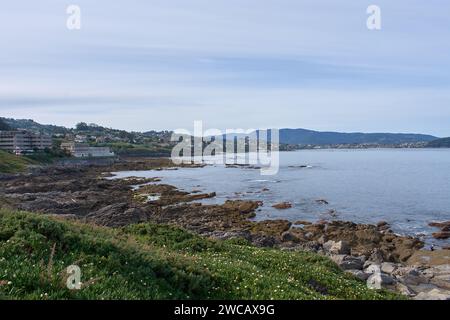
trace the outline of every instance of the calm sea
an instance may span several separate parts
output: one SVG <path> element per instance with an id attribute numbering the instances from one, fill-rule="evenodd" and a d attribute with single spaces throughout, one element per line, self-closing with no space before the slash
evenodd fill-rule
<path id="1" fill-rule="evenodd" d="M 444 244 L 443 242 L 432 240 L 429 235 L 436 230 L 427 226 L 430 221 L 450 221 L 450 149 L 370 149 L 368 150 L 309 150 L 293 152 L 281 152 L 280 157 L 281 164 L 279 173 L 274 176 L 261 176 L 259 169 L 225 168 L 221 166 L 210 166 L 194 169 L 190 168 L 170 171 L 120 172 L 118 176 L 162 177 L 164 183 L 172 184 L 186 191 L 200 190 L 204 192 L 216 192 L 218 197 L 204 201 L 202 203 L 222 203 L 228 199 L 250 199 L 263 201 L 264 205 L 257 214 L 257 219 L 287 219 L 292 221 L 301 220 L 316 221 L 320 219 L 345 220 L 366 223 L 375 223 L 383 220 L 389 222 L 395 232 L 414 235 L 424 234 L 428 243 Z M 293 208 L 285 210 L 276 210 L 270 206 L 283 201 L 292 202 Z M 329 204 L 319 203 L 320 199 L 326 200 Z"/>

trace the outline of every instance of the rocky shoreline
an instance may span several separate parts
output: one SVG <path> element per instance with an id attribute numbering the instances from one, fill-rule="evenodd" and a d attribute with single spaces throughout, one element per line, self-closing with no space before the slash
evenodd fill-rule
<path id="1" fill-rule="evenodd" d="M 306 250 L 329 256 L 342 269 L 367 282 L 368 286 L 375 289 L 386 288 L 399 292 L 415 299 L 450 299 L 450 250 L 423 251 L 424 243 L 418 239 L 393 233 L 387 223 L 381 222 L 376 225 L 360 224 L 342 221 L 318 221 L 314 223 L 303 221 L 292 222 L 284 220 L 251 221 L 261 203 L 256 201 L 230 200 L 221 205 L 205 205 L 193 201 L 214 197 L 215 193 L 186 192 L 178 190 L 175 186 L 159 183 L 159 178 L 143 178 L 109 179 L 111 172 L 134 170 L 178 170 L 169 159 L 138 159 L 115 163 L 107 166 L 51 167 L 42 168 L 33 173 L 0 177 L 0 202 L 2 206 L 34 212 L 57 215 L 110 227 L 117 227 L 148 221 L 178 225 L 202 235 L 219 239 L 242 238 L 260 247 L 277 247 L 283 250 Z M 449 223 L 435 224 L 444 233 L 448 232 Z"/>

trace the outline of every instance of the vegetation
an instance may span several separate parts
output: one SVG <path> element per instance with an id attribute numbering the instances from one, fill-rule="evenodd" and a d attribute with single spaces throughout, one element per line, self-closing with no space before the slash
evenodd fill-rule
<path id="1" fill-rule="evenodd" d="M 217 241 L 206 239 L 175 227 L 148 223 L 117 229 L 106 228 L 62 220 L 46 216 L 22 212 L 14 212 L 3 209 L 0 213 L 0 298 L 13 299 L 226 299 L 390 299 L 399 297 L 391 293 L 368 290 L 364 283 L 340 271 L 336 265 L 326 258 L 310 253 L 286 252 L 274 249 L 263 249 L 254 247 L 242 240 Z M 82 290 L 70 290 L 66 288 L 67 266 L 76 264 L 82 269 Z"/>
<path id="2" fill-rule="evenodd" d="M 1 117 L 0 119 L 0 131 L 7 131 L 11 130 L 11 128 Z"/>
<path id="3" fill-rule="evenodd" d="M 0 150 L 0 173 L 20 173 L 25 172 L 30 165 L 43 165 L 51 163 L 57 159 L 67 157 L 67 155 L 61 150 L 52 148 L 40 151 L 36 150 L 34 153 L 26 155 L 18 156 L 8 152 Z"/>
<path id="4" fill-rule="evenodd" d="M 53 149 L 37 150 L 33 153 L 26 156 L 26 158 L 33 160 L 35 163 L 42 164 L 49 164 L 55 161 L 55 160 L 67 157 L 67 155 L 63 150 L 56 148 L 51 148 Z"/>
<path id="5" fill-rule="evenodd" d="M 23 129 L 35 132 L 39 132 L 51 135 L 56 134 L 64 134 L 69 132 L 69 129 L 61 126 L 49 125 L 43 125 L 36 122 L 30 119 L 20 119 L 0 118 L 0 122 L 4 123 L 9 127 L 6 129 L 0 129 L 1 130 L 10 130 Z"/>
<path id="6" fill-rule="evenodd" d="M 141 157 L 163 157 L 170 156 L 171 152 L 171 146 L 167 144 L 154 143 L 150 142 L 143 144 L 135 144 L 119 142 L 114 143 L 101 143 L 91 144 L 94 146 L 102 146 L 109 147 L 116 154 L 120 156 Z"/>
<path id="7" fill-rule="evenodd" d="M 421 142 L 427 142 L 436 139 L 436 137 L 429 135 L 418 134 L 376 133 L 351 133 L 329 132 L 321 132 L 303 129 L 280 129 L 279 136 L 281 143 L 288 144 L 315 145 L 326 145 L 349 144 L 381 144 L 385 145 L 392 144 L 412 143 Z"/>
<path id="8" fill-rule="evenodd" d="M 0 173 L 17 173 L 24 172 L 27 168 L 28 166 L 32 164 L 36 164 L 33 160 L 26 157 L 17 156 L 13 154 L 0 150 Z"/>
<path id="9" fill-rule="evenodd" d="M 450 148 L 450 137 L 448 138 L 443 138 L 432 141 L 427 144 L 427 147 L 434 148 Z"/>

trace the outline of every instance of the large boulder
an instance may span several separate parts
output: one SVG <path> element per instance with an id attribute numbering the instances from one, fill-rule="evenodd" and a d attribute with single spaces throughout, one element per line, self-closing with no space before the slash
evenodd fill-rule
<path id="1" fill-rule="evenodd" d="M 346 255 L 334 255 L 330 257 L 341 269 L 346 270 L 362 270 L 363 268 L 364 262 L 363 258 L 350 256 Z"/>
<path id="2" fill-rule="evenodd" d="M 433 222 L 429 223 L 429 226 L 443 229 L 443 228 L 450 227 L 450 221 L 447 221 L 443 222 Z"/>
<path id="3" fill-rule="evenodd" d="M 391 274 L 397 269 L 397 265 L 393 263 L 385 262 L 384 261 L 381 265 L 381 271 L 387 274 Z"/>
<path id="4" fill-rule="evenodd" d="M 332 254 L 338 255 L 343 254 L 350 254 L 350 247 L 348 243 L 344 241 L 334 241 L 330 240 L 323 244 L 323 248 L 325 252 Z"/>
<path id="5" fill-rule="evenodd" d="M 408 286 L 400 282 L 397 282 L 395 285 L 395 290 L 400 293 L 406 296 L 410 297 L 414 297 L 416 294 L 414 290 Z"/>
<path id="6" fill-rule="evenodd" d="M 281 240 L 284 242 L 295 242 L 299 241 L 299 238 L 294 235 L 295 234 L 289 231 L 286 231 L 281 234 Z"/>
<path id="7" fill-rule="evenodd" d="M 430 280 L 423 275 L 416 269 L 411 267 L 402 267 L 404 268 L 399 268 L 395 271 L 393 273 L 399 280 L 401 282 L 404 284 L 411 286 L 419 286 L 423 284 L 428 284 Z"/>
<path id="8" fill-rule="evenodd" d="M 377 264 L 370 264 L 365 270 L 366 273 L 371 274 L 381 273 L 381 266 Z"/>
<path id="9" fill-rule="evenodd" d="M 357 278 L 363 281 L 366 281 L 370 275 L 366 273 L 361 270 L 346 270 L 346 272 L 351 274 L 355 276 Z"/>
<path id="10" fill-rule="evenodd" d="M 421 292 L 416 296 L 413 298 L 416 300 L 450 300 L 450 291 L 443 290 L 439 289 L 433 289 L 427 292 Z"/>
<path id="11" fill-rule="evenodd" d="M 395 279 L 392 277 L 386 274 L 380 272 L 379 274 L 378 272 L 373 274 L 367 279 L 367 287 L 370 289 L 378 289 L 378 290 L 386 287 L 387 286 L 392 285 L 395 283 Z"/>
<path id="12" fill-rule="evenodd" d="M 288 202 L 281 202 L 283 203 L 279 203 L 272 206 L 273 208 L 281 210 L 286 209 L 292 208 L 292 204 Z"/>
<path id="13" fill-rule="evenodd" d="M 233 200 L 227 200 L 223 205 L 222 207 L 229 210 L 236 210 L 243 214 L 246 214 L 254 212 L 262 203 L 261 202 L 253 201 L 237 200 L 231 201 Z"/>
<path id="14" fill-rule="evenodd" d="M 440 231 L 442 232 L 437 232 L 432 234 L 432 235 L 435 239 L 442 240 L 449 239 L 450 237 L 450 231 Z"/>
<path id="15" fill-rule="evenodd" d="M 427 250 L 419 250 L 414 253 L 407 261 L 407 265 L 424 266 L 433 266 L 446 265 L 450 265 L 450 251 L 446 250 L 437 250 L 433 251 Z"/>

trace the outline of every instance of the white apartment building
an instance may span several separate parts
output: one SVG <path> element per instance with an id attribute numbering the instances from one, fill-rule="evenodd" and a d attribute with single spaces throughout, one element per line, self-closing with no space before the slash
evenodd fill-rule
<path id="1" fill-rule="evenodd" d="M 115 154 L 107 147 L 90 147 L 89 145 L 80 143 L 72 142 L 62 142 L 61 145 L 61 149 L 65 150 L 73 156 L 78 158 L 93 157 L 113 157 Z"/>

